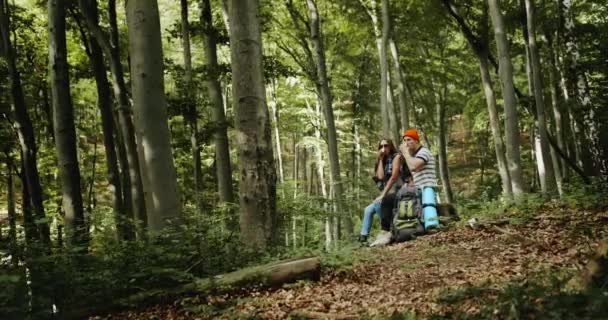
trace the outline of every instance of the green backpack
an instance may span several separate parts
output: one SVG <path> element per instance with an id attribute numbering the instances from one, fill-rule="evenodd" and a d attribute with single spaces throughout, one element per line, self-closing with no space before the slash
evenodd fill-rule
<path id="1" fill-rule="evenodd" d="M 420 203 L 420 195 L 417 191 L 414 197 L 406 197 L 397 200 L 397 204 L 394 210 L 394 214 L 392 228 L 392 237 L 395 242 L 401 242 L 415 239 L 417 235 L 422 235 L 425 231 L 420 219 L 422 210 Z"/>

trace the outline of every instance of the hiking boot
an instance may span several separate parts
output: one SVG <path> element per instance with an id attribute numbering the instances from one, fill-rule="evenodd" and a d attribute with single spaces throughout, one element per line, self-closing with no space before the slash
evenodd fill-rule
<path id="1" fill-rule="evenodd" d="M 368 236 L 366 235 L 360 235 L 358 239 L 358 242 L 363 243 L 367 243 L 368 239 Z"/>
<path id="2" fill-rule="evenodd" d="M 391 242 L 391 238 L 392 236 L 390 232 L 382 230 L 377 236 L 375 240 L 370 245 L 370 247 L 374 247 L 383 246 L 388 244 Z"/>

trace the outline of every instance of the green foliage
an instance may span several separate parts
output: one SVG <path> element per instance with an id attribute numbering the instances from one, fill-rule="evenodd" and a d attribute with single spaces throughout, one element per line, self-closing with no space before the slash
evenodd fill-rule
<path id="1" fill-rule="evenodd" d="M 604 179 L 600 177 L 593 179 L 591 184 L 584 184 L 581 180 L 576 179 L 571 182 L 564 185 L 564 194 L 560 200 L 560 202 L 567 206 L 572 208 L 593 209 L 603 209 L 607 207 L 606 197 L 608 196 L 608 185 Z"/>
<path id="2" fill-rule="evenodd" d="M 218 215 L 213 213 L 208 216 L 192 215 L 187 217 L 185 225 L 175 228 L 169 228 L 158 234 L 141 241 L 117 242 L 111 233 L 99 233 L 88 254 L 81 254 L 63 250 L 48 256 L 44 256 L 28 260 L 28 265 L 35 266 L 36 278 L 31 280 L 44 285 L 43 289 L 34 293 L 39 300 L 52 301 L 60 314 L 94 313 L 96 309 L 122 305 L 128 302 L 128 298 L 137 295 L 145 295 L 165 290 L 169 291 L 191 282 L 195 279 L 235 270 L 254 261 L 260 261 L 259 255 L 244 250 L 235 234 L 218 232 Z M 6 314 L 25 310 L 16 298 L 24 297 L 25 284 L 20 280 L 22 268 L 10 271 L 2 261 L 0 283 L 4 286 L 0 297 L 4 297 L 0 306 L 1 314 Z"/>
<path id="3" fill-rule="evenodd" d="M 0 318 L 5 319 L 14 319 L 23 318 L 26 307 L 26 300 L 25 269 L 20 267 L 16 268 L 11 268 L 3 266 L 0 266 L 0 286 L 3 290 L 0 290 Z"/>

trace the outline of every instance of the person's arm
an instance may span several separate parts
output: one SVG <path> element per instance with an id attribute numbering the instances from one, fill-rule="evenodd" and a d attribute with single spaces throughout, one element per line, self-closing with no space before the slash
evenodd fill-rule
<path id="1" fill-rule="evenodd" d="M 375 173 L 375 180 L 378 181 L 382 181 L 384 178 L 384 160 L 381 154 L 379 154 L 377 160 L 376 164 L 377 162 Z"/>
<path id="2" fill-rule="evenodd" d="M 400 155 L 396 155 L 393 160 L 392 167 L 392 172 L 391 176 L 387 182 L 386 181 L 385 187 L 380 195 L 377 199 L 381 199 L 390 191 L 392 187 L 398 180 L 400 176 L 400 165 L 402 160 Z"/>
<path id="3" fill-rule="evenodd" d="M 401 152 L 404 156 L 406 164 L 410 172 L 417 172 L 423 169 L 426 164 L 425 160 L 421 158 L 412 156 L 406 146 L 402 144 L 400 147 Z"/>

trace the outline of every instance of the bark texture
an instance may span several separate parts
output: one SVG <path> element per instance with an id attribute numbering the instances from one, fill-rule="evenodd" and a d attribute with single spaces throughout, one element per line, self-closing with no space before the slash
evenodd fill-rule
<path id="1" fill-rule="evenodd" d="M 84 249 L 88 240 L 88 231 L 85 226 L 82 196 L 80 188 L 81 178 L 77 155 L 76 140 L 76 133 L 74 121 L 74 113 L 70 91 L 65 28 L 65 4 L 63 0 L 48 0 L 49 57 L 54 125 L 54 132 L 58 162 L 58 168 L 61 184 L 63 202 L 64 220 L 68 237 L 68 245 Z"/>
<path id="2" fill-rule="evenodd" d="M 499 0 L 488 0 L 490 16 L 494 29 L 495 40 L 498 48 L 499 66 L 499 72 L 504 102 L 505 124 L 505 138 L 507 163 L 512 187 L 513 194 L 517 198 L 523 194 L 525 189 L 523 179 L 520 151 L 518 117 L 516 107 L 516 100 L 515 91 L 513 83 L 513 70 L 509 46 L 507 38 L 503 15 L 500 10 L 500 5 Z"/>
<path id="3" fill-rule="evenodd" d="M 219 80 L 219 68 L 217 58 L 216 31 L 213 27 L 210 0 L 203 0 L 200 2 L 201 14 L 201 24 L 203 27 L 205 47 L 205 63 L 207 67 L 207 78 L 205 82 L 209 95 L 212 106 L 212 121 L 214 125 L 213 138 L 215 143 L 216 159 L 216 172 L 220 202 L 233 202 L 234 200 L 232 185 L 232 173 L 227 132 L 227 123 L 224 108 L 221 86 Z"/>
<path id="4" fill-rule="evenodd" d="M 337 135 L 334 118 L 331 92 L 329 87 L 329 83 L 325 58 L 325 53 L 319 16 L 316 4 L 314 0 L 307 0 L 307 4 L 310 17 L 310 36 L 317 69 L 318 81 L 318 85 L 321 89 L 320 96 L 325 118 L 327 130 L 327 139 L 331 173 L 330 182 L 333 187 L 333 194 L 337 212 L 341 214 L 344 213 L 342 209 L 343 188 L 341 180 L 340 167 L 338 154 Z M 351 217 L 348 214 L 345 218 L 346 226 L 346 231 L 349 235 L 353 233 L 353 226 Z"/>
<path id="5" fill-rule="evenodd" d="M 256 249 L 263 249 L 273 243 L 277 235 L 276 190 L 276 174 L 273 156 L 269 114 L 266 100 L 262 62 L 262 43 L 257 0 L 231 0 L 229 4 L 230 12 L 230 32 L 231 60 L 234 104 L 240 179 L 239 185 L 241 238 L 244 244 Z"/>
<path id="6" fill-rule="evenodd" d="M 129 0 L 127 4 L 127 22 L 129 29 L 129 51 L 131 55 L 131 75 L 135 125 L 138 143 L 139 157 L 146 202 L 148 225 L 151 231 L 158 231 L 167 225 L 168 221 L 181 217 L 181 207 L 177 185 L 177 177 L 172 155 L 168 124 L 166 99 L 164 90 L 163 61 L 158 5 L 156 0 Z"/>
<path id="7" fill-rule="evenodd" d="M 50 230 L 48 224 L 45 219 L 46 216 L 43 204 L 43 192 L 37 167 L 37 148 L 32 123 L 28 113 L 21 83 L 21 76 L 17 66 L 16 58 L 12 44 L 10 40 L 11 29 L 10 20 L 10 12 L 6 0 L 0 0 L 0 32 L 2 53 L 6 60 L 9 74 L 10 86 L 12 101 L 12 111 L 15 115 L 14 124 L 13 124 L 18 136 L 23 166 L 23 179 L 29 190 L 29 197 L 24 198 L 31 204 L 35 217 L 41 222 L 36 225 L 36 232 L 32 235 L 43 242 L 44 247 L 50 246 Z"/>

